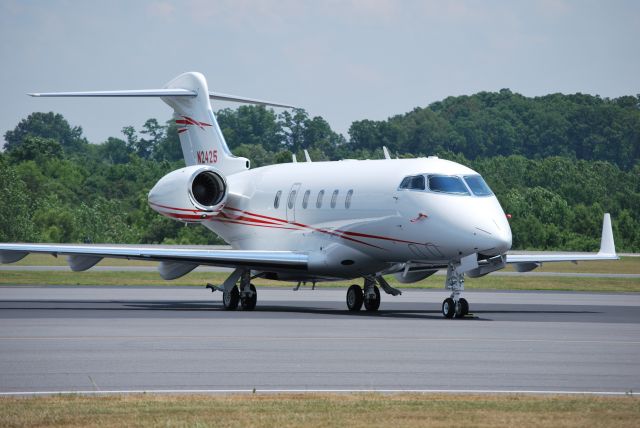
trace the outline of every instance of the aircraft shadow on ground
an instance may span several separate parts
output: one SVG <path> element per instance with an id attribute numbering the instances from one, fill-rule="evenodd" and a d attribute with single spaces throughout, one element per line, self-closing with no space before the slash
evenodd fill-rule
<path id="1" fill-rule="evenodd" d="M 3 301 L 0 305 L 0 314 L 5 310 L 48 311 L 96 311 L 100 312 L 111 311 L 119 312 L 136 311 L 164 311 L 193 313 L 198 312 L 209 312 L 213 314 L 228 313 L 232 311 L 226 311 L 220 302 L 184 301 L 175 302 L 169 301 L 81 301 L 75 300 L 71 301 L 30 300 L 26 301 Z M 356 312 L 352 312 L 342 309 L 312 306 L 266 305 L 258 305 L 254 311 L 245 311 L 237 310 L 232 313 L 241 313 L 254 318 L 259 318 L 261 314 L 276 314 L 280 313 L 353 317 L 411 319 L 443 319 L 440 310 L 402 309 L 386 309 L 370 312 L 363 310 Z M 601 314 L 601 311 L 587 310 L 559 310 L 522 308 L 511 310 L 498 309 L 492 310 L 485 309 L 474 311 L 464 319 L 480 321 L 492 321 L 494 315 L 549 315 L 553 316 L 572 315 Z"/>

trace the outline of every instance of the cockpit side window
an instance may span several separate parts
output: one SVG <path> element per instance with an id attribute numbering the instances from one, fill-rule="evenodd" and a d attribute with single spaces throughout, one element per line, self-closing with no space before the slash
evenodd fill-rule
<path id="1" fill-rule="evenodd" d="M 405 177 L 402 181 L 399 187 L 400 189 L 419 190 L 425 190 L 425 177 L 422 175 L 413 176 Z"/>
<path id="2" fill-rule="evenodd" d="M 493 193 L 482 177 L 479 175 L 474 175 L 470 176 L 464 176 L 464 179 L 470 189 L 475 196 L 489 196 L 493 195 Z"/>
<path id="3" fill-rule="evenodd" d="M 455 176 L 433 175 L 429 175 L 429 189 L 434 192 L 438 192 L 442 193 L 462 195 L 469 195 L 469 192 L 465 185 L 460 177 Z"/>

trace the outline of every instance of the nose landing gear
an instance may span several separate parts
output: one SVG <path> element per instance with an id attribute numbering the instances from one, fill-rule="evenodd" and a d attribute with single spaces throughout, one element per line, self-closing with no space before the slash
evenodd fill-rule
<path id="1" fill-rule="evenodd" d="M 449 264 L 447 272 L 447 277 L 445 283 L 445 287 L 451 291 L 451 296 L 443 301 L 442 308 L 442 313 L 445 318 L 462 318 L 469 314 L 469 305 L 466 299 L 459 297 L 464 290 L 464 273 L 459 273 L 454 264 Z"/>

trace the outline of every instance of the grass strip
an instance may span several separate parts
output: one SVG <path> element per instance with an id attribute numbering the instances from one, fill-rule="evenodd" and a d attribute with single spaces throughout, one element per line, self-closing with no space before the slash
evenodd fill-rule
<path id="1" fill-rule="evenodd" d="M 636 427 L 640 416 L 640 401 L 637 397 L 553 396 L 537 396 L 525 395 L 383 394 L 370 393 L 366 394 L 290 394 L 214 395 L 162 395 L 146 394 L 93 397 L 83 396 L 55 396 L 31 398 L 0 398 L 0 426 L 13 427 L 57 426 L 64 427 L 117 427 L 196 426 L 241 427 L 253 426 L 270 427 L 336 427 L 340 426 L 359 427 L 441 427 L 462 426 L 485 427 L 513 426 L 524 427 Z"/>
<path id="2" fill-rule="evenodd" d="M 1 271 L 0 276 L 0 285 L 95 285 L 118 286 L 203 286 L 207 283 L 221 284 L 229 274 L 222 272 L 193 272 L 173 281 L 164 281 L 156 272 L 101 272 L 95 271 L 75 272 L 53 271 Z M 505 277 L 489 275 L 481 278 L 468 278 L 464 286 L 469 290 L 540 290 L 603 292 L 640 292 L 640 278 L 595 278 L 573 277 Z M 431 277 L 414 284 L 400 284 L 390 275 L 387 279 L 391 285 L 404 289 L 443 289 L 444 277 Z M 291 283 L 259 279 L 254 280 L 255 286 L 268 286 L 281 287 L 295 285 Z M 353 283 L 360 283 L 360 280 L 319 283 L 318 287 L 345 287 Z"/>

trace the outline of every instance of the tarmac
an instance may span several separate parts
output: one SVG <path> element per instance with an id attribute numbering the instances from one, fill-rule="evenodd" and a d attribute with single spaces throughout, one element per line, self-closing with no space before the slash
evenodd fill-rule
<path id="1" fill-rule="evenodd" d="M 5 286 L 0 287 L 0 394 L 142 392 L 406 391 L 570 393 L 625 394 L 640 390 L 640 293 L 496 292 L 475 291 L 464 293 L 470 303 L 471 315 L 462 320 L 443 319 L 439 309 L 446 290 L 407 290 L 399 297 L 383 296 L 380 312 L 347 312 L 344 288 L 258 289 L 258 305 L 255 311 L 224 311 L 220 295 L 198 287 L 103 287 Z"/>

